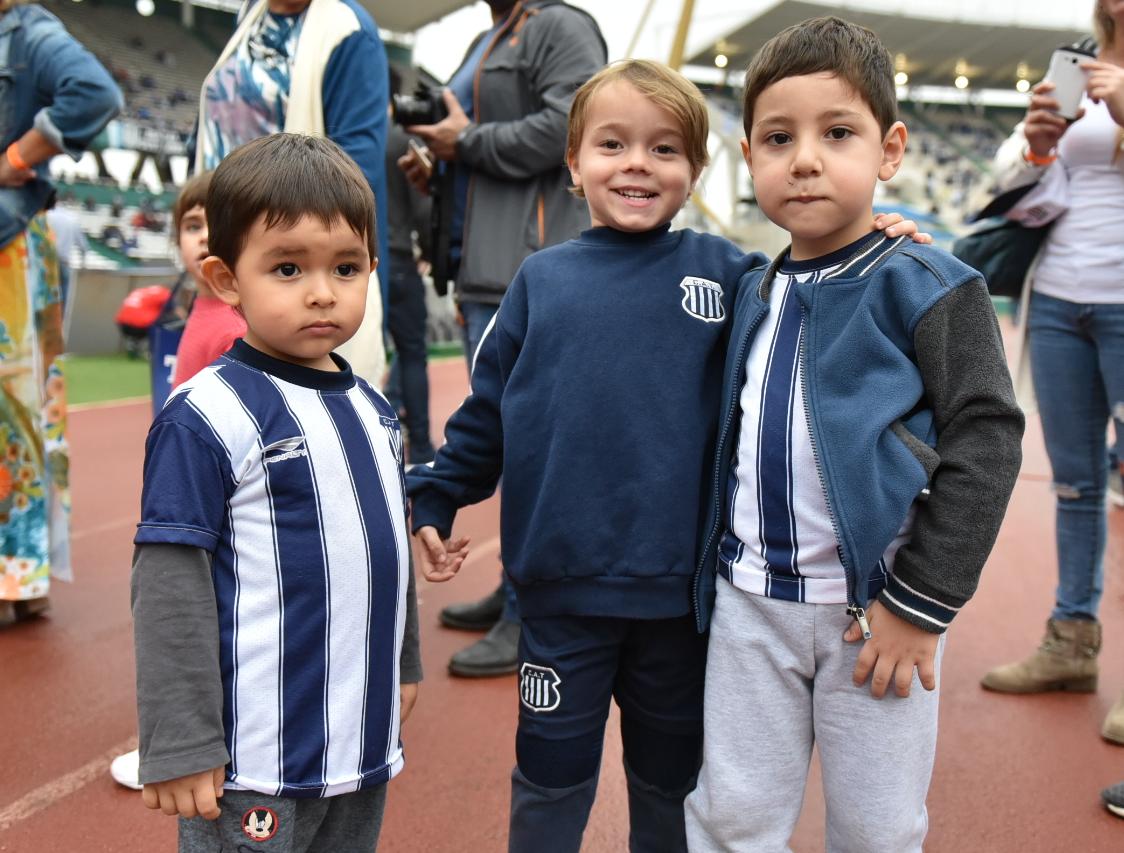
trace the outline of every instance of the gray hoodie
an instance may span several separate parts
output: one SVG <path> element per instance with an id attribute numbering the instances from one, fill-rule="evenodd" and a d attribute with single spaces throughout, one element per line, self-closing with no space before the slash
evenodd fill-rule
<path id="1" fill-rule="evenodd" d="M 576 237 L 590 222 L 585 202 L 569 194 L 570 176 L 564 160 L 568 112 L 575 91 L 606 63 L 607 49 L 596 23 L 587 13 L 558 0 L 529 0 L 517 3 L 486 50 L 479 67 L 474 88 L 475 123 L 463 132 L 457 144 L 457 162 L 472 169 L 465 220 L 462 258 L 456 284 L 459 299 L 498 305 L 521 262 L 535 250 Z M 465 54 L 469 56 L 484 34 L 479 35 Z"/>

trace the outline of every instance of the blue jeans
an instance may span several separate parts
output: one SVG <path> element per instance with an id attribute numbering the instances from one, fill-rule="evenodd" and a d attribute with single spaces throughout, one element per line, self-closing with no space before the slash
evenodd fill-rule
<path id="1" fill-rule="evenodd" d="M 471 377 L 472 369 L 476 352 L 488 326 L 498 310 L 498 305 L 467 301 L 460 301 L 459 308 L 464 322 L 463 332 L 467 365 Z M 504 592 L 505 602 L 502 621 L 516 622 L 520 620 L 515 590 L 506 575 L 501 571 L 501 583 Z"/>
<path id="2" fill-rule="evenodd" d="M 1124 305 L 1075 303 L 1033 293 L 1028 316 L 1032 372 L 1057 501 L 1056 528 L 1059 577 L 1053 619 L 1096 619 L 1103 587 L 1103 558 L 1106 536 L 1107 425 L 1110 417 L 1114 418 L 1119 452 L 1124 419 Z"/>

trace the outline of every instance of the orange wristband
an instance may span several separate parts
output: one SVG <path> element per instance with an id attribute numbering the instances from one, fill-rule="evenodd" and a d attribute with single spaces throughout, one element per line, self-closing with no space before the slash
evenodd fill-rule
<path id="1" fill-rule="evenodd" d="M 1048 166 L 1057 160 L 1057 154 L 1051 154 L 1043 156 L 1035 154 L 1028 146 L 1023 154 L 1025 161 L 1033 165 L 1043 167 Z"/>
<path id="2" fill-rule="evenodd" d="M 6 156 L 8 161 L 12 168 L 18 171 L 25 171 L 31 168 L 23 159 L 19 152 L 18 145 L 18 141 L 13 141 L 8 147 L 6 151 Z"/>

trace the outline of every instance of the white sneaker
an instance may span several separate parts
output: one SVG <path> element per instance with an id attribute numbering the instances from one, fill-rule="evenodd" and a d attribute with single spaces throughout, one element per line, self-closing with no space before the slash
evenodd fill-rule
<path id="1" fill-rule="evenodd" d="M 109 769 L 111 777 L 119 784 L 134 790 L 142 790 L 142 786 L 139 780 L 139 750 L 133 750 L 113 758 Z"/>

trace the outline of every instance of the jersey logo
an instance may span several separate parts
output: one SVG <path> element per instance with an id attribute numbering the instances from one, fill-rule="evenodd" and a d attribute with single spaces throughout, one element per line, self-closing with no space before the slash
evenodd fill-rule
<path id="1" fill-rule="evenodd" d="M 554 710 L 559 706 L 561 699 L 559 688 L 562 680 L 553 669 L 523 662 L 520 672 L 520 699 L 522 704 L 530 710 L 536 712 L 546 712 Z"/>
<path id="2" fill-rule="evenodd" d="M 269 840 L 275 835 L 279 827 L 276 812 L 269 807 L 259 806 L 251 809 L 243 815 L 241 827 L 244 834 L 253 841 L 262 842 Z"/>
<path id="3" fill-rule="evenodd" d="M 724 292 L 721 286 L 716 282 L 693 276 L 685 276 L 679 286 L 685 291 L 681 304 L 686 313 L 705 322 L 722 322 L 725 318 L 726 314 L 722 299 Z"/>
<path id="4" fill-rule="evenodd" d="M 380 416 L 380 420 L 387 433 L 391 448 L 398 463 L 402 464 L 403 459 L 402 442 L 402 430 L 400 421 L 394 417 Z"/>
<path id="5" fill-rule="evenodd" d="M 304 436 L 298 436 L 273 443 L 262 450 L 263 463 L 267 465 L 291 459 L 308 456 Z"/>

